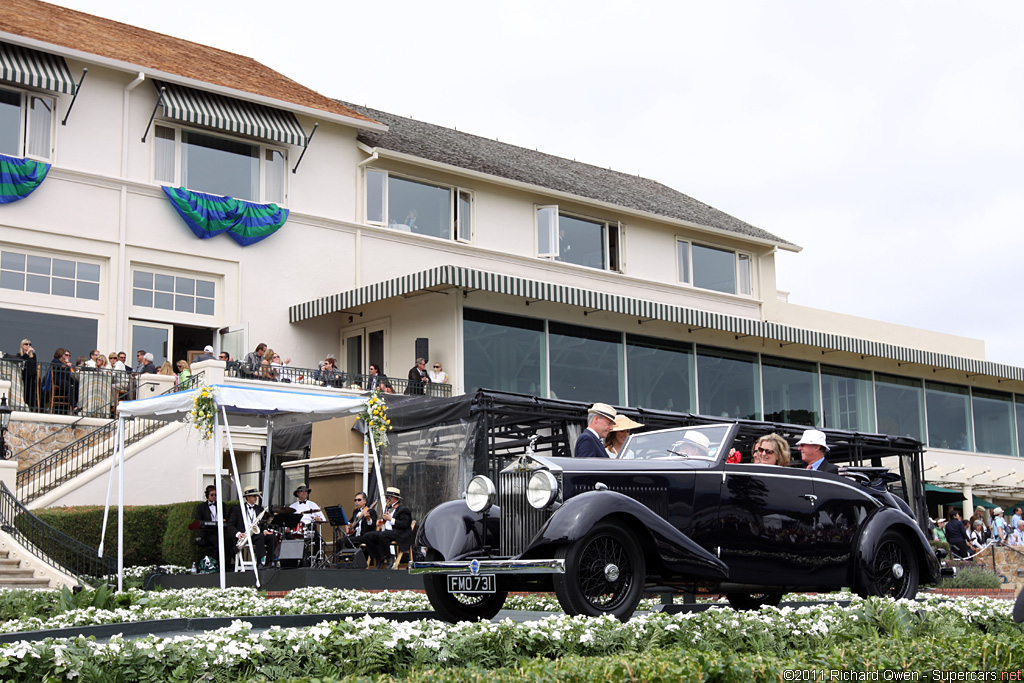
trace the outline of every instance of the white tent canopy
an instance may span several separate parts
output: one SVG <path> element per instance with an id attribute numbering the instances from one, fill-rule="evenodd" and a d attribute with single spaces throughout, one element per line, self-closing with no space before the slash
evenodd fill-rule
<path id="1" fill-rule="evenodd" d="M 364 396 L 297 392 L 273 388 L 212 385 L 214 407 L 214 471 L 219 472 L 223 449 L 220 443 L 220 424 L 224 426 L 236 487 L 242 490 L 230 434 L 229 415 L 232 424 L 240 426 L 268 426 L 268 445 L 273 425 L 284 426 L 334 418 L 363 411 L 368 399 Z M 113 486 L 114 465 L 118 465 L 118 589 L 123 588 L 123 518 L 124 420 L 135 418 L 155 419 L 169 422 L 183 421 L 193 408 L 196 397 L 202 392 L 202 387 L 191 390 L 118 403 L 118 427 L 107 497 L 107 511 Z M 214 478 L 217 488 L 217 519 L 221 521 L 218 527 L 220 586 L 225 587 L 224 526 L 223 503 L 219 476 Z M 249 552 L 253 552 L 251 537 L 246 536 Z M 253 567 L 257 588 L 259 584 L 258 571 Z M 376 464 L 376 449 L 370 438 L 374 459 Z M 98 553 L 102 556 L 103 542 L 102 536 Z M 107 512 L 102 526 L 105 534 Z"/>

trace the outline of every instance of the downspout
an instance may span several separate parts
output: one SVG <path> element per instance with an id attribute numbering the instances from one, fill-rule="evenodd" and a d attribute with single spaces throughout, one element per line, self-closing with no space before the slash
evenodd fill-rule
<path id="1" fill-rule="evenodd" d="M 354 275 L 354 286 L 357 287 L 361 286 L 361 246 L 362 230 L 357 230 L 355 238 L 354 253 L 354 262 L 352 271 Z M 357 210 L 361 215 L 365 214 L 365 183 L 362 185 L 357 185 L 357 200 L 356 202 Z M 368 164 L 378 159 L 378 151 L 375 147 L 369 157 L 357 164 L 357 169 L 362 169 Z"/>
<path id="2" fill-rule="evenodd" d="M 130 93 L 145 80 L 145 75 L 140 71 L 135 79 L 124 88 L 123 97 L 122 126 L 122 140 L 120 174 L 122 180 L 119 201 L 119 218 L 118 257 L 116 287 L 115 349 L 120 350 L 131 350 L 127 348 L 126 329 L 126 296 L 125 292 L 127 267 L 126 260 L 127 208 L 127 186 L 125 180 L 128 174 Z"/>

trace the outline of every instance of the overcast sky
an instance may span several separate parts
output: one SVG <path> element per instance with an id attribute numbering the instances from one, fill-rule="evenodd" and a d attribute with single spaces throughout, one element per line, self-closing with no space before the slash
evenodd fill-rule
<path id="1" fill-rule="evenodd" d="M 1024 2 L 995 0 L 985 2 L 796 0 L 622 2 L 576 1 L 408 2 L 178 0 L 170 4 L 132 0 L 59 0 L 55 3 L 252 57 L 325 95 L 602 166 L 653 178 L 805 248 L 798 254 L 780 253 L 778 284 L 798 304 L 985 340 L 988 360 L 1024 367 L 1019 293 L 1024 199 L 1021 189 L 1024 140 Z"/>

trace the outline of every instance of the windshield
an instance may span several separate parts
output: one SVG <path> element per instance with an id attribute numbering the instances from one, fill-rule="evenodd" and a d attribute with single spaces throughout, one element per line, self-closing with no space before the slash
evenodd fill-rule
<path id="1" fill-rule="evenodd" d="M 733 425 L 729 424 L 680 428 L 635 434 L 630 437 L 624 446 L 620 459 L 642 459 L 651 460 L 656 459 L 679 460 L 696 459 L 716 461 L 723 442 Z"/>

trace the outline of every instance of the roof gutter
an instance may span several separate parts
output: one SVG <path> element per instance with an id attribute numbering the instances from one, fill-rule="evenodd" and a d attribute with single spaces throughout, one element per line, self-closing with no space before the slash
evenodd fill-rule
<path id="1" fill-rule="evenodd" d="M 242 100 L 299 113 L 351 127 L 382 132 L 388 131 L 387 125 L 371 120 L 365 120 L 291 102 L 270 98 L 253 93 L 234 89 L 160 70 L 144 68 L 140 71 L 140 65 L 117 60 L 70 48 L 5 32 L 0 32 L 0 40 L 47 52 L 59 54 L 64 57 L 124 72 L 143 73 L 149 77 Z"/>

